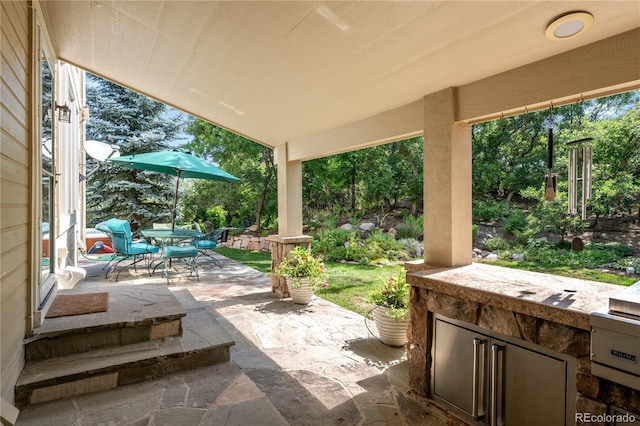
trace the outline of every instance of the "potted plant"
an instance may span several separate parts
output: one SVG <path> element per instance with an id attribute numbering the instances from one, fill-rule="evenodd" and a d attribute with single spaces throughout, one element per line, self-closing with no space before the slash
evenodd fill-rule
<path id="1" fill-rule="evenodd" d="M 372 311 L 377 330 L 383 343 L 390 346 L 403 346 L 407 340 L 407 328 L 409 324 L 409 287 L 406 281 L 406 273 L 403 269 L 398 277 L 391 277 L 376 288 L 369 294 L 369 301 L 377 306 Z"/>
<path id="2" fill-rule="evenodd" d="M 308 249 L 302 246 L 296 246 L 280 264 L 276 268 L 274 272 L 278 277 L 282 277 L 286 279 L 287 286 L 292 297 L 293 303 L 303 304 L 307 304 L 310 300 L 316 288 L 325 286 L 328 278 L 325 266 L 322 260 L 318 257 L 314 257 Z"/>

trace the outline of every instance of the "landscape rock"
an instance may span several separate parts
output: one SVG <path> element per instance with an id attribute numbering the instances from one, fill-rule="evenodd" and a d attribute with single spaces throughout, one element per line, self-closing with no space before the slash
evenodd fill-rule
<path id="1" fill-rule="evenodd" d="M 361 230 L 366 232 L 370 231 L 375 228 L 375 224 L 370 222 L 363 222 L 360 226 L 360 228 Z"/>
<path id="2" fill-rule="evenodd" d="M 341 226 L 340 225 L 340 229 L 346 230 L 349 231 L 353 230 L 353 225 L 349 224 L 351 223 L 346 223 Z"/>
<path id="3" fill-rule="evenodd" d="M 512 259 L 515 261 L 524 261 L 524 254 L 520 253 L 515 253 L 512 255 Z"/>
<path id="4" fill-rule="evenodd" d="M 397 235 L 397 230 L 395 228 L 391 228 L 388 230 L 388 234 L 392 235 L 394 239 L 395 239 Z"/>
<path id="5" fill-rule="evenodd" d="M 486 260 L 491 261 L 497 261 L 498 259 L 498 255 L 494 253 L 491 253 L 486 256 L 485 257 Z"/>

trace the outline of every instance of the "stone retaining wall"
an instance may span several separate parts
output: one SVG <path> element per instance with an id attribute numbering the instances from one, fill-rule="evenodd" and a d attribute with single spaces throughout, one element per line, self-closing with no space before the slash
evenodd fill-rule
<path id="1" fill-rule="evenodd" d="M 225 242 L 220 245 L 227 247 L 237 249 L 263 251 L 271 251 L 271 247 L 272 243 L 267 237 L 260 237 L 244 234 L 239 234 L 237 235 L 229 236 L 226 242 Z"/>

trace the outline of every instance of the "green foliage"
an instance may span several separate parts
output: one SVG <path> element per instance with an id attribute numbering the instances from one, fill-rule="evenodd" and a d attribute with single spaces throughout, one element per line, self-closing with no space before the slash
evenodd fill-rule
<path id="1" fill-rule="evenodd" d="M 302 246 L 296 246 L 276 268 L 274 271 L 277 276 L 287 278 L 287 285 L 296 288 L 301 288 L 301 283 L 300 278 L 307 278 L 310 289 L 313 289 L 326 284 L 328 278 L 325 266 L 322 260 L 318 257 L 313 256 L 309 250 Z"/>
<path id="2" fill-rule="evenodd" d="M 329 229 L 322 231 L 315 235 L 315 237 L 311 244 L 312 253 L 323 256 L 326 260 L 335 261 L 344 259 L 345 251 L 345 244 L 350 238 L 353 231 L 349 231 L 337 228 L 335 229 Z"/>
<path id="3" fill-rule="evenodd" d="M 493 220 L 500 219 L 504 216 L 505 208 L 505 204 L 493 199 L 485 199 L 483 200 L 479 200 L 475 202 L 475 205 L 472 210 L 473 216 L 475 220 L 479 220 L 484 222 L 488 222 Z"/>
<path id="4" fill-rule="evenodd" d="M 422 215 L 418 216 L 408 215 L 403 215 L 404 222 L 399 224 L 396 226 L 397 234 L 397 238 L 402 239 L 410 238 L 414 239 L 418 239 L 423 236 L 424 230 L 424 218 Z"/>
<path id="5" fill-rule="evenodd" d="M 371 259 L 380 259 L 395 260 L 404 254 L 403 253 L 400 245 L 392 235 L 382 233 L 380 230 L 373 230 L 365 242 L 365 244 L 368 248 L 369 255 Z"/>
<path id="6" fill-rule="evenodd" d="M 493 237 L 484 242 L 484 247 L 488 250 L 492 251 L 501 250 L 505 250 L 509 248 L 509 243 L 504 239 L 500 237 Z"/>
<path id="7" fill-rule="evenodd" d="M 422 138 L 415 138 L 387 144 L 303 162 L 303 203 L 306 213 L 321 210 L 325 210 L 337 213 L 342 210 L 353 212 L 373 209 L 382 212 L 379 216 L 379 221 L 383 220 L 386 214 L 403 203 L 421 203 L 423 187 L 422 182 L 423 153 Z"/>
<path id="8" fill-rule="evenodd" d="M 514 235 L 518 232 L 521 232 L 525 230 L 527 226 L 527 222 L 525 214 L 521 210 L 515 209 L 510 209 L 507 217 L 504 222 L 504 230 L 508 233 Z"/>
<path id="9" fill-rule="evenodd" d="M 387 234 L 383 234 L 380 230 L 374 230 L 366 240 L 362 240 L 358 231 L 349 231 L 341 229 L 329 229 L 321 231 L 317 234 L 311 244 L 312 252 L 320 256 L 329 261 L 352 261 L 367 265 L 374 261 L 385 260 L 396 260 L 407 255 L 399 243 L 391 236 Z"/>
<path id="10" fill-rule="evenodd" d="M 474 241 L 477 239 L 478 235 L 479 229 L 478 225 L 474 224 L 472 226 L 472 241 Z"/>
<path id="11" fill-rule="evenodd" d="M 400 240 L 399 238 L 398 243 L 401 249 L 409 258 L 414 259 L 418 257 L 418 252 L 422 252 L 420 243 L 417 239 L 409 238 L 405 238 Z"/>
<path id="12" fill-rule="evenodd" d="M 561 181 L 558 185 L 559 190 L 554 201 L 548 201 L 544 199 L 544 190 L 541 186 L 537 188 L 530 187 L 522 192 L 522 196 L 532 201 L 530 213 L 528 220 L 528 226 L 535 232 L 543 230 L 559 234 L 563 240 L 570 233 L 574 235 L 580 234 L 588 224 L 586 221 L 582 221 L 580 216 L 571 215 L 567 213 L 568 202 L 566 189 L 567 183 Z"/>
<path id="13" fill-rule="evenodd" d="M 608 268 L 622 270 L 626 270 L 626 268 L 630 267 L 634 268 L 635 271 L 640 272 L 640 258 L 635 257 L 631 256 L 626 256 L 628 257 L 623 257 L 612 262 L 608 263 L 604 266 Z"/>
<path id="14" fill-rule="evenodd" d="M 378 306 L 389 308 L 391 317 L 397 321 L 408 316 L 409 298 L 409 287 L 406 281 L 406 273 L 403 269 L 397 277 L 392 277 L 385 280 L 369 294 L 369 301 Z"/>
<path id="15" fill-rule="evenodd" d="M 224 208 L 220 204 L 215 206 L 211 207 L 206 210 L 207 217 L 206 218 L 212 225 L 214 229 L 226 226 L 227 222 L 227 213 Z"/>
<path id="16" fill-rule="evenodd" d="M 256 143 L 212 124 L 194 118 L 188 124 L 186 131 L 193 136 L 193 140 L 184 146 L 193 153 L 218 165 L 223 169 L 241 179 L 239 182 L 231 184 L 222 182 L 195 180 L 192 189 L 192 196 L 183 199 L 182 209 L 207 208 L 214 201 L 216 205 L 221 205 L 228 213 L 230 222 L 240 225 L 245 219 L 262 227 L 271 227 L 277 215 L 276 167 L 274 162 L 272 149 Z"/>

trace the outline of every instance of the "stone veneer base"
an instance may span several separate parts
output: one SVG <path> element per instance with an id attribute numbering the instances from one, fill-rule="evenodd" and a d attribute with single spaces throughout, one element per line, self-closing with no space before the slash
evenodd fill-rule
<path id="1" fill-rule="evenodd" d="M 290 251 L 297 246 L 301 246 L 308 247 L 313 239 L 311 236 L 297 236 L 285 237 L 277 235 L 268 236 L 268 239 L 271 243 L 271 272 L 270 276 L 272 292 L 279 298 L 284 298 L 290 296 L 285 278 L 278 277 L 273 271 L 277 268 Z"/>
<path id="2" fill-rule="evenodd" d="M 616 383 L 591 375 L 589 315 L 607 305 L 608 297 L 621 291 L 620 286 L 497 267 L 478 263 L 456 268 L 430 268 L 417 261 L 404 265 L 408 272 L 407 281 L 411 285 L 410 306 L 411 319 L 409 361 L 409 381 L 412 389 L 424 396 L 430 396 L 431 348 L 431 332 L 434 313 L 479 326 L 484 329 L 520 339 L 575 358 L 577 370 L 575 381 L 577 389 L 576 413 L 606 414 L 611 407 L 621 408 L 635 414 L 640 419 L 640 392 Z"/>

